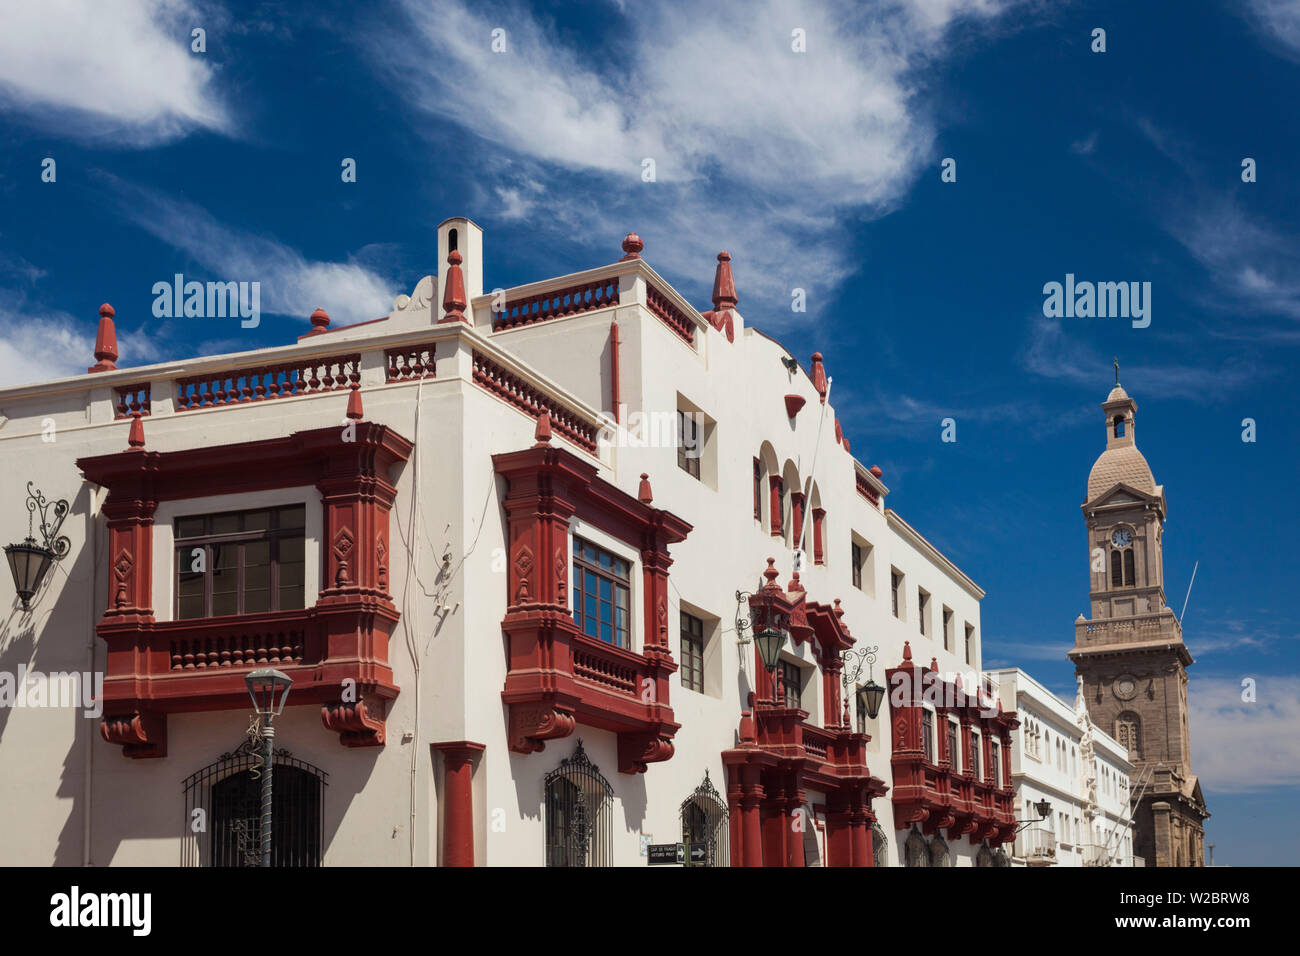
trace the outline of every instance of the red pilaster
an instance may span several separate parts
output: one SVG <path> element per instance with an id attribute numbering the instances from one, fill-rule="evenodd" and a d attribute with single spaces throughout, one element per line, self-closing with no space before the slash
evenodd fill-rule
<path id="1" fill-rule="evenodd" d="M 472 867 L 474 863 L 474 828 L 472 780 L 474 759 L 486 748 L 484 744 L 464 740 L 435 743 L 433 747 L 443 753 L 445 767 L 443 805 L 443 865 L 449 867 Z"/>
<path id="2" fill-rule="evenodd" d="M 782 478 L 772 475 L 769 479 L 770 489 L 770 525 L 771 535 L 778 537 L 783 536 L 782 517 Z"/>
<path id="3" fill-rule="evenodd" d="M 793 491 L 790 496 L 791 500 L 792 523 L 793 535 L 792 539 L 795 547 L 801 547 L 803 540 L 802 534 L 803 530 L 805 494 L 800 491 Z"/>
<path id="4" fill-rule="evenodd" d="M 824 565 L 823 529 L 826 510 L 819 507 L 812 510 L 813 522 L 813 555 L 814 565 Z"/>

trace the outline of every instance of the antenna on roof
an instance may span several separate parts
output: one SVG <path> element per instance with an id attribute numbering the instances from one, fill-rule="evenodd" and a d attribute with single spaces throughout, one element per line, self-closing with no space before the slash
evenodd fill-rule
<path id="1" fill-rule="evenodd" d="M 1179 616 L 1179 623 L 1181 628 L 1183 617 L 1185 613 L 1188 601 L 1190 597 L 1190 593 L 1195 577 L 1197 569 L 1199 566 L 1199 560 L 1195 563 L 1193 573 L 1189 582 L 1189 586 L 1182 610 Z"/>

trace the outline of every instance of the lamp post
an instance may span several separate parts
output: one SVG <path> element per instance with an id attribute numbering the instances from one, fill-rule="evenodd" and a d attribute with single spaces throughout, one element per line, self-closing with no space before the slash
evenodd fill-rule
<path id="1" fill-rule="evenodd" d="M 29 533 L 22 543 L 6 545 L 4 549 L 23 611 L 31 611 L 30 601 L 39 589 L 52 563 L 63 558 L 71 548 L 69 539 L 58 534 L 69 509 L 67 500 L 48 501 L 40 491 L 33 488 L 33 483 L 28 481 L 26 506 L 29 513 Z M 33 520 L 38 511 L 41 517 L 39 528 L 43 542 L 39 544 L 34 536 Z"/>
<path id="2" fill-rule="evenodd" d="M 274 730 L 273 719 L 282 713 L 293 680 L 282 672 L 271 668 L 259 668 L 246 675 L 245 681 L 257 714 L 262 720 L 263 755 L 260 830 L 261 867 L 270 867 L 272 848 L 272 783 Z"/>
<path id="3" fill-rule="evenodd" d="M 1043 799 L 1031 805 L 1037 811 L 1039 815 L 1038 819 L 1019 820 L 1015 821 L 1018 824 L 1016 833 L 1020 832 L 1030 825 L 1041 822 L 1049 817 L 1051 810 L 1051 805 L 1048 800 Z"/>
<path id="4" fill-rule="evenodd" d="M 847 706 L 849 687 L 856 683 L 860 676 L 862 667 L 866 665 L 870 669 L 867 683 L 858 687 L 856 694 L 859 733 L 865 732 L 861 715 L 864 711 L 868 719 L 875 720 L 879 713 L 880 706 L 883 700 L 885 688 L 874 681 L 874 664 L 878 650 L 878 644 L 860 649 L 850 649 L 841 653 L 841 659 L 844 663 L 842 682 L 845 702 Z"/>

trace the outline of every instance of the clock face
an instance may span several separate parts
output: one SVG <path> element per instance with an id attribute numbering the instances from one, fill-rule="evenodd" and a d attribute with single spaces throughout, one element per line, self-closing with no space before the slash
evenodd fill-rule
<path id="1" fill-rule="evenodd" d="M 1112 545 L 1118 548 L 1127 548 L 1132 542 L 1132 533 L 1127 529 L 1117 529 L 1112 533 L 1111 540 Z"/>
<path id="2" fill-rule="evenodd" d="M 1137 683 L 1136 678 L 1131 675 L 1122 675 L 1115 680 L 1113 687 L 1115 695 L 1122 700 L 1129 700 L 1136 696 L 1137 690 Z"/>

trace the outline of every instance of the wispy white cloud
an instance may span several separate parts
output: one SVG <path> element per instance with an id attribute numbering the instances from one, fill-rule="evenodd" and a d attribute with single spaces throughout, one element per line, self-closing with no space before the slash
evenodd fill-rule
<path id="1" fill-rule="evenodd" d="M 642 2 L 607 40 L 580 48 L 568 44 L 550 24 L 518 6 L 402 0 L 409 23 L 384 24 L 367 38 L 372 60 L 419 110 L 464 127 L 482 152 L 512 156 L 503 187 L 491 196 L 505 219 L 521 216 L 525 199 L 538 227 L 574 236 L 570 222 L 583 223 L 577 234 L 606 251 L 630 227 L 647 241 L 646 258 L 671 276 L 697 276 L 698 288 L 710 279 L 713 256 L 725 243 L 736 264 L 743 312 L 771 324 L 791 323 L 790 289 L 803 287 L 814 307 L 855 269 L 844 229 L 849 220 L 881 216 L 897 205 L 931 157 L 935 132 L 919 91 L 921 68 L 943 53 L 945 29 L 956 20 L 988 21 L 1015 0 L 893 0 L 866 8 L 846 2 L 810 5 L 732 1 L 694 6 L 685 16 L 680 4 Z M 521 192 L 520 183 L 568 176 L 581 179 L 537 194 Z M 492 30 L 505 29 L 506 52 L 492 52 Z M 656 182 L 642 182 L 643 160 L 654 160 Z M 806 53 L 792 49 L 795 29 L 804 31 Z"/>
<path id="2" fill-rule="evenodd" d="M 226 131 L 231 127 L 230 113 L 215 89 L 215 71 L 206 55 L 191 52 L 190 29 L 211 26 L 216 20 L 186 0 L 115 0 L 112 4 L 87 0 L 43 0 L 39 3 L 6 3 L 0 33 L 0 109 L 19 114 L 29 122 L 64 136 L 120 145 L 147 145 L 175 138 L 197 128 Z"/>
<path id="3" fill-rule="evenodd" d="M 1085 137 L 1072 143 L 1070 148 L 1072 152 L 1078 155 L 1092 155 L 1096 150 L 1099 137 L 1099 131 L 1094 130 Z"/>
<path id="4" fill-rule="evenodd" d="M 1278 43 L 1287 54 L 1294 58 L 1300 58 L 1300 0 L 1250 0 L 1246 8 L 1255 25 L 1267 36 Z"/>
<path id="5" fill-rule="evenodd" d="M 259 281 L 261 290 L 261 308 L 264 313 L 305 318 L 318 306 L 330 313 L 335 324 L 373 319 L 389 313 L 397 284 L 359 261 L 335 262 L 313 261 L 273 238 L 254 235 L 226 225 L 199 206 L 104 175 L 120 213 L 157 238 L 190 255 L 208 274 L 185 276 L 200 281 Z M 172 271 L 168 269 L 155 280 L 172 282 Z"/>
<path id="6" fill-rule="evenodd" d="M 1189 685 L 1189 724 L 1191 732 L 1193 764 L 1205 788 L 1223 792 L 1249 792 L 1280 787 L 1300 787 L 1300 676 L 1251 671 L 1248 661 L 1239 678 L 1195 678 Z M 1242 700 L 1244 677 L 1255 681 L 1255 701 Z"/>
<path id="7" fill-rule="evenodd" d="M 1142 391 L 1152 395 L 1209 402 L 1258 382 L 1266 372 L 1251 361 L 1216 354 L 1206 365 L 1123 363 L 1124 379 L 1142 382 Z M 1061 321 L 1032 316 L 1027 344 L 1020 356 L 1021 365 L 1031 373 L 1042 377 L 1095 389 L 1105 382 L 1112 369 L 1112 357 L 1099 354 L 1085 343 L 1079 335 L 1072 335 Z M 1097 321 L 1082 319 L 1078 322 Z"/>

